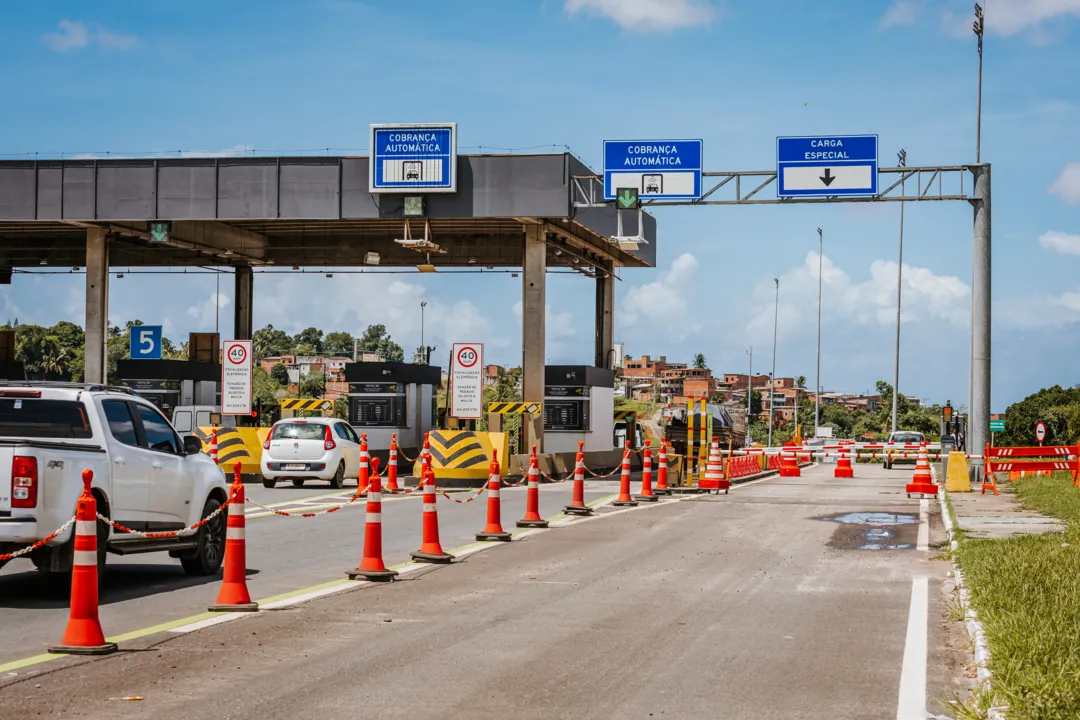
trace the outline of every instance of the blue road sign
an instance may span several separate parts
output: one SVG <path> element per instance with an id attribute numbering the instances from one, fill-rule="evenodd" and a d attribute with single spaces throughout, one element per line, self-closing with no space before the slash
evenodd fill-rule
<path id="1" fill-rule="evenodd" d="M 635 188 L 641 200 L 654 199 L 699 199 L 702 193 L 703 149 L 703 140 L 622 140 L 604 142 L 604 200 L 616 200 L 619 188 Z"/>
<path id="2" fill-rule="evenodd" d="M 373 193 L 384 192 L 455 192 L 457 176 L 457 123 L 435 124 L 371 124 L 370 147 L 369 191 Z"/>
<path id="3" fill-rule="evenodd" d="M 819 196 L 824 197 L 871 196 L 877 195 L 878 135 L 777 137 L 777 197 Z"/>
<path id="4" fill-rule="evenodd" d="M 162 339 L 163 335 L 161 326 L 135 325 L 130 328 L 130 359 L 137 360 L 145 359 L 150 360 L 160 360 L 162 356 Z"/>

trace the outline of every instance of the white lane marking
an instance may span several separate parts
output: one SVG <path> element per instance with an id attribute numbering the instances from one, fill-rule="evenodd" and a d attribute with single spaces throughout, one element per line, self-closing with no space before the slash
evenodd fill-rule
<path id="1" fill-rule="evenodd" d="M 920 500 L 920 508 L 919 525 L 917 539 L 917 551 L 929 551 L 928 543 L 929 541 L 929 522 L 928 518 L 929 500 L 925 498 Z"/>
<path id="2" fill-rule="evenodd" d="M 169 632 L 175 634 L 182 634 L 214 626 L 235 620 L 239 620 L 243 618 L 256 615 L 258 613 L 242 612 L 228 612 L 216 617 L 210 618 L 183 626 L 171 629 Z"/>
<path id="3" fill-rule="evenodd" d="M 928 611 L 928 577 L 915 577 L 912 582 L 912 590 L 899 691 L 897 720 L 926 720 L 926 695 Z"/>

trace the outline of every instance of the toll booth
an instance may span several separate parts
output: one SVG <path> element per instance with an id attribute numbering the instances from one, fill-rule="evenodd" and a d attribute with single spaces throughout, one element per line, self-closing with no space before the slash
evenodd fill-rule
<path id="1" fill-rule="evenodd" d="M 615 375 L 613 371 L 590 366 L 555 365 L 545 367 L 545 396 L 543 400 L 544 428 L 544 451 L 550 453 L 577 452 L 579 442 L 584 442 L 584 451 L 608 451 L 612 449 Z"/>
<path id="2" fill-rule="evenodd" d="M 438 422 L 437 389 L 441 382 L 441 368 L 436 366 L 388 362 L 370 362 L 366 363 L 347 363 L 344 368 L 349 400 L 349 421 L 357 433 L 367 433 L 370 450 L 387 450 L 393 433 L 397 433 L 399 445 L 405 448 L 422 447 L 424 434 L 435 428 Z"/>
<path id="3" fill-rule="evenodd" d="M 216 363 L 179 360 L 118 360 L 117 371 L 121 385 L 130 388 L 156 406 L 171 418 L 173 411 L 177 406 L 190 405 L 202 405 L 220 407 L 220 391 L 221 365 Z"/>

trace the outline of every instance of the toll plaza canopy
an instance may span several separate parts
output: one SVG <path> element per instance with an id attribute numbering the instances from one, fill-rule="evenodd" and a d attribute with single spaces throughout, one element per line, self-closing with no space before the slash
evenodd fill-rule
<path id="1" fill-rule="evenodd" d="M 546 274 L 549 266 L 579 273 L 596 281 L 594 366 L 614 368 L 614 284 L 618 267 L 656 267 L 656 220 L 647 213 L 574 202 L 582 183 L 596 184 L 595 174 L 571 153 L 520 155 L 456 155 L 456 188 L 452 191 L 371 192 L 370 158 L 347 156 L 131 159 L 0 160 L 0 283 L 10 283 L 15 269 L 45 266 L 86 268 L 86 347 L 84 373 L 86 382 L 105 382 L 109 267 L 231 267 L 235 268 L 234 339 L 251 338 L 255 271 L 305 266 L 406 266 L 426 270 L 500 267 L 522 269 L 522 383 L 524 401 L 542 402 L 544 389 Z M 526 426 L 527 442 L 543 447 L 543 416 L 535 416 Z"/>

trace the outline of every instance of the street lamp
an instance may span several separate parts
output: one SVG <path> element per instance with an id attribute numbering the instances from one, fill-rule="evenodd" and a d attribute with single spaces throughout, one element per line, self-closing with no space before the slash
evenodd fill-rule
<path id="1" fill-rule="evenodd" d="M 424 310 L 427 304 L 425 300 L 420 303 L 421 311 L 421 356 L 420 361 L 425 364 L 426 351 L 426 347 L 424 333 Z"/>
<path id="2" fill-rule="evenodd" d="M 894 362 L 894 376 L 891 421 L 891 430 L 895 433 L 898 429 L 898 393 L 901 322 L 902 276 L 903 249 L 904 209 L 905 202 L 900 203 L 900 230 L 899 241 L 898 274 L 896 336 Z M 898 167 L 906 167 L 906 149 L 901 149 L 898 153 Z M 904 192 L 902 179 L 902 197 Z"/>
<path id="3" fill-rule="evenodd" d="M 752 345 L 747 351 L 749 358 L 748 383 L 747 390 L 746 433 L 744 447 L 750 447 L 752 442 L 751 437 L 751 405 L 753 381 L 752 364 L 753 349 Z"/>
<path id="4" fill-rule="evenodd" d="M 772 371 L 770 375 L 769 398 L 768 447 L 772 447 L 773 420 L 774 402 L 774 386 L 776 375 L 776 358 L 777 336 L 778 308 L 779 277 L 773 279 L 776 286 L 776 295 L 774 311 L 774 336 L 772 366 Z"/>
<path id="5" fill-rule="evenodd" d="M 978 65 L 978 81 L 977 100 L 976 123 L 976 141 L 975 162 L 980 164 L 981 122 L 982 69 L 983 63 L 983 50 L 984 22 L 983 7 L 978 3 L 974 3 L 975 16 L 975 20 L 973 24 L 973 30 L 978 39 L 977 49 L 979 58 Z"/>
<path id="6" fill-rule="evenodd" d="M 819 287 L 817 327 L 817 347 L 816 380 L 815 410 L 814 419 L 814 436 L 816 437 L 817 428 L 820 426 L 820 397 L 821 391 L 820 370 L 821 348 L 821 319 L 822 297 L 822 268 L 823 246 L 823 231 L 820 227 L 816 229 L 819 236 Z"/>

